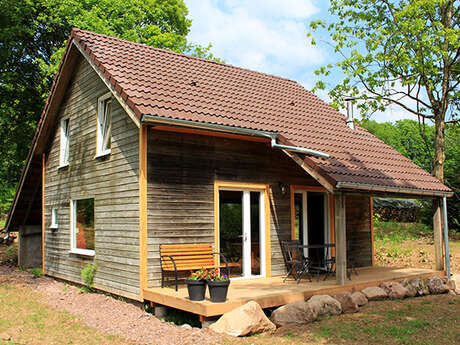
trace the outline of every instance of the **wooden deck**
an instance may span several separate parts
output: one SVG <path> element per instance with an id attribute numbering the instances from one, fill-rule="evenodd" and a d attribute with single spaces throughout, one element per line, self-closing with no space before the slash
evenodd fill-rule
<path id="1" fill-rule="evenodd" d="M 231 281 L 226 303 L 210 303 L 208 290 L 206 300 L 198 302 L 189 300 L 186 286 L 182 287 L 176 292 L 173 287 L 144 289 L 144 297 L 147 301 L 197 314 L 203 317 L 210 317 L 224 314 L 251 300 L 258 302 L 262 308 L 276 307 L 299 300 L 305 300 L 313 295 L 322 294 L 334 294 L 345 291 L 357 291 L 369 286 L 374 286 L 387 281 L 399 281 L 405 278 L 426 277 L 433 275 L 445 276 L 445 272 L 426 269 L 402 268 L 371 267 L 358 270 L 359 275 L 352 274 L 352 281 L 348 280 L 345 286 L 338 286 L 334 278 L 330 278 L 326 281 L 313 279 L 313 282 L 303 281 L 299 284 L 290 279 L 283 283 L 282 277 L 263 278 Z"/>

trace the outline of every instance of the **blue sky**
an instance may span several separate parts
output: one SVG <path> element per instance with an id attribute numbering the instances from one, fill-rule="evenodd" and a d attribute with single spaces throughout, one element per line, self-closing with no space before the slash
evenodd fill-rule
<path id="1" fill-rule="evenodd" d="M 193 21 L 189 38 L 190 42 L 206 45 L 212 43 L 212 53 L 216 56 L 224 59 L 227 63 L 237 66 L 292 79 L 298 82 L 310 90 L 316 82 L 315 69 L 328 63 L 335 63 L 337 58 L 331 51 L 330 47 L 323 45 L 312 46 L 306 36 L 309 21 L 320 19 L 330 20 L 328 13 L 329 2 L 324 0 L 184 0 L 189 10 L 189 16 Z M 374 114 L 372 118 L 380 122 L 397 120 L 403 118 L 415 118 L 397 106 L 392 106 L 383 113 Z M 326 92 L 322 92 L 317 95 L 327 101 L 328 97 Z M 332 81 L 341 79 L 340 73 L 334 73 Z"/>

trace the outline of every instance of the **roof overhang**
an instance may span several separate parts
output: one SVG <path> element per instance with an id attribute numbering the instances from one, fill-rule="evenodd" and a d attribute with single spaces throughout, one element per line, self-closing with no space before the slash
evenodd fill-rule
<path id="1" fill-rule="evenodd" d="M 364 191 L 370 194 L 381 195 L 392 194 L 393 196 L 398 195 L 404 197 L 423 198 L 449 197 L 453 196 L 453 192 L 448 192 L 424 189 L 419 189 L 404 187 L 383 186 L 379 185 L 365 184 L 349 182 L 337 182 L 335 186 L 338 190 L 347 191 L 358 191 L 362 192 Z"/>

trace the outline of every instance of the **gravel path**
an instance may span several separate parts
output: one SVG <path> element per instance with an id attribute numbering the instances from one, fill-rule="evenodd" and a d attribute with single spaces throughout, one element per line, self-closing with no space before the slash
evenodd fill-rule
<path id="1" fill-rule="evenodd" d="M 30 274 L 12 267 L 0 266 L 0 283 L 26 284 L 43 295 L 45 301 L 58 310 L 64 310 L 78 316 L 87 325 L 109 334 L 116 334 L 140 344 L 175 344 L 179 345 L 194 344 L 220 344 L 224 341 L 223 337 L 211 331 L 198 328 L 187 328 L 175 325 L 158 319 L 154 316 L 144 311 L 138 306 L 101 294 L 93 293 L 89 294 L 81 293 L 77 287 L 71 286 L 47 277 L 37 278 Z"/>

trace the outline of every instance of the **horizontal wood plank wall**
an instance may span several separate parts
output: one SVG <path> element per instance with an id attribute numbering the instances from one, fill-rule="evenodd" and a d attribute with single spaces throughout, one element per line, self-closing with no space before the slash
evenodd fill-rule
<path id="1" fill-rule="evenodd" d="M 350 266 L 350 262 L 352 259 L 356 267 L 366 267 L 372 265 L 372 249 L 371 226 L 370 198 L 368 196 L 348 195 L 346 197 L 346 239 L 354 244 L 347 253 L 348 267 Z"/>
<path id="2" fill-rule="evenodd" d="M 283 196 L 280 190 L 279 183 L 302 185 L 319 185 L 311 178 L 294 162 L 279 150 L 271 149 L 268 144 L 241 140 L 214 137 L 185 133 L 177 133 L 149 130 L 148 143 L 148 196 L 148 287 L 160 286 L 159 244 L 202 243 L 214 243 L 214 181 L 228 181 L 246 183 L 270 184 L 269 196 L 271 239 L 271 271 L 273 276 L 283 274 L 285 269 L 280 247 L 280 240 L 290 238 L 291 229 L 290 222 L 290 196 L 289 191 Z"/>
<path id="3" fill-rule="evenodd" d="M 98 267 L 95 279 L 95 287 L 132 299 L 139 299 L 139 167 L 139 130 L 118 103 L 114 100 L 112 111 L 112 152 L 109 157 L 94 159 L 96 152 L 96 132 L 97 98 L 109 91 L 104 84 L 85 60 L 81 60 L 77 65 L 74 78 L 69 86 L 60 110 L 46 163 L 45 181 L 45 265 L 47 274 L 71 281 L 81 282 L 80 271 L 87 263 L 96 262 Z M 94 258 L 70 254 L 70 216 L 69 203 L 72 198 L 85 196 L 95 198 L 95 250 L 96 254 Z M 59 119 L 70 116 L 70 160 L 68 168 L 59 169 Z M 55 206 L 58 210 L 58 222 L 59 228 L 55 231 L 49 230 L 51 210 Z"/>

